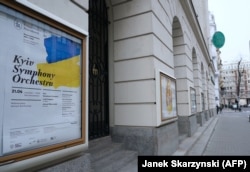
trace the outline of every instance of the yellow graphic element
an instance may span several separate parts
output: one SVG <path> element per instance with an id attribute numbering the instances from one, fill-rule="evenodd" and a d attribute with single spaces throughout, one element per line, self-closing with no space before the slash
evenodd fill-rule
<path id="1" fill-rule="evenodd" d="M 43 63 L 37 64 L 37 69 L 43 72 L 49 73 L 53 75 L 54 76 L 53 78 L 49 78 L 45 76 L 39 75 L 38 76 L 38 80 L 41 81 L 53 82 L 53 87 L 56 88 L 61 87 L 59 86 L 72 87 L 79 87 L 80 85 L 80 67 L 79 63 L 80 59 L 80 56 L 74 56 L 74 57 L 61 61 L 53 63 Z"/>
<path id="2" fill-rule="evenodd" d="M 172 93 L 171 84 L 171 80 L 169 79 L 167 80 L 166 95 L 166 99 L 167 109 L 169 113 L 172 112 L 172 108 L 173 110 L 172 105 Z"/>

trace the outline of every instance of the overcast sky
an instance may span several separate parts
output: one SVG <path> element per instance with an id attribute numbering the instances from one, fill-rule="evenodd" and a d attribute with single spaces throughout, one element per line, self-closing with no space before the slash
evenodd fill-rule
<path id="1" fill-rule="evenodd" d="M 250 30 L 250 0 L 208 0 L 209 10 L 214 14 L 215 20 L 217 27 L 217 31 L 221 31 L 225 37 L 225 42 L 224 47 L 220 48 L 222 61 L 224 62 L 229 61 L 237 61 L 241 58 L 250 60 L 249 50 Z"/>

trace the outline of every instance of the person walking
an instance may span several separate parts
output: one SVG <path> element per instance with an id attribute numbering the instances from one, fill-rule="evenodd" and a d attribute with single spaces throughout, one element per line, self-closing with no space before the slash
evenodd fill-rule
<path id="1" fill-rule="evenodd" d="M 219 105 L 218 104 L 216 106 L 217 114 L 218 116 L 219 109 Z"/>

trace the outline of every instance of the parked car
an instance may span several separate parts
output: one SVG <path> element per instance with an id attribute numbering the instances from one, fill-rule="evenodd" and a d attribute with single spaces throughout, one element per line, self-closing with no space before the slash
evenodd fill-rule
<path id="1" fill-rule="evenodd" d="M 233 104 L 233 109 L 237 109 L 237 104 Z"/>

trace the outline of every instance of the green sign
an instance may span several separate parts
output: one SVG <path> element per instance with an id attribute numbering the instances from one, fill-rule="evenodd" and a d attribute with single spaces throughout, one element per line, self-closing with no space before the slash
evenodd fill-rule
<path id="1" fill-rule="evenodd" d="M 224 45 L 225 41 L 225 38 L 223 33 L 218 31 L 216 32 L 215 32 L 212 38 L 212 42 L 213 44 L 216 48 L 220 48 Z"/>

